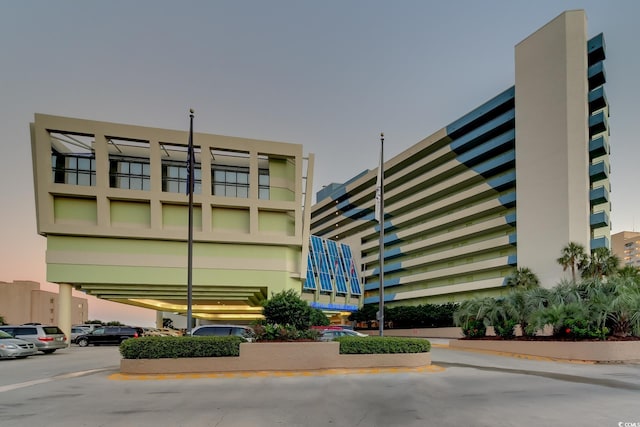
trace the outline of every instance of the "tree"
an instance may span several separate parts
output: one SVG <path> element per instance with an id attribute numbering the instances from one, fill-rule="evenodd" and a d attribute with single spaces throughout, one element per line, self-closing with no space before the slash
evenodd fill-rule
<path id="1" fill-rule="evenodd" d="M 0 316 L 0 325 L 4 325 L 5 324 L 4 317 L 2 316 Z"/>
<path id="2" fill-rule="evenodd" d="M 378 309 L 378 304 L 366 304 L 356 311 L 351 314 L 348 319 L 351 321 L 360 322 L 366 322 L 370 328 L 372 321 L 376 320 L 376 316 Z M 387 311 L 385 308 L 385 314 Z"/>
<path id="3" fill-rule="evenodd" d="M 525 289 L 529 289 L 534 288 L 539 286 L 540 282 L 538 278 L 533 271 L 526 267 L 519 268 L 512 274 L 506 278 L 506 285 L 508 286 L 520 288 Z"/>
<path id="4" fill-rule="evenodd" d="M 588 257 L 583 246 L 575 242 L 571 242 L 561 250 L 562 256 L 556 260 L 563 267 L 563 271 L 565 271 L 569 268 L 571 269 L 572 277 L 572 281 L 576 283 L 576 270 L 579 270 L 583 264 L 584 264 Z"/>
<path id="5" fill-rule="evenodd" d="M 311 325 L 316 326 L 326 326 L 330 325 L 330 321 L 329 319 L 321 309 L 315 308 L 311 308 L 310 319 Z"/>
<path id="6" fill-rule="evenodd" d="M 299 330 L 309 330 L 311 314 L 311 307 L 303 300 L 300 297 L 296 291 L 292 289 L 288 289 L 279 293 L 275 294 L 266 302 L 263 308 L 263 314 L 267 323 L 269 324 L 290 325 Z"/>
<path id="7" fill-rule="evenodd" d="M 640 285 L 640 268 L 630 265 L 626 265 L 618 270 L 618 274 L 621 278 L 628 279 L 632 280 L 636 285 Z"/>
<path id="8" fill-rule="evenodd" d="M 582 277 L 589 278 L 595 278 L 600 279 L 604 277 L 613 275 L 618 272 L 619 259 L 616 255 L 612 254 L 610 250 L 604 247 L 593 249 L 591 256 L 586 258 L 582 270 Z"/>
<path id="9" fill-rule="evenodd" d="M 514 288 L 505 298 L 509 308 L 508 312 L 516 323 L 520 325 L 521 331 L 523 336 L 531 336 L 536 331 L 531 331 L 529 327 L 529 323 L 533 313 L 545 307 L 548 302 L 548 297 L 549 293 L 547 289 L 538 287 L 529 289 L 521 288 Z"/>

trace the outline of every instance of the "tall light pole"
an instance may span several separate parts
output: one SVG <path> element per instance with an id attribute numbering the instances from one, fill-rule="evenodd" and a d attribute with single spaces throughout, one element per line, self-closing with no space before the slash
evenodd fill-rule
<path id="1" fill-rule="evenodd" d="M 188 246 L 187 301 L 187 334 L 190 335 L 192 328 L 192 270 L 193 248 L 193 200 L 194 178 L 194 158 L 195 156 L 193 144 L 193 126 L 194 110 L 190 108 L 190 124 L 187 159 L 187 167 L 188 217 Z"/>
<path id="2" fill-rule="evenodd" d="M 379 207 L 378 209 L 378 220 L 380 229 L 379 244 L 379 326 L 379 335 L 384 336 L 384 148 L 384 134 L 381 132 L 380 139 L 381 143 L 380 148 L 380 161 L 378 175 L 377 202 Z"/>

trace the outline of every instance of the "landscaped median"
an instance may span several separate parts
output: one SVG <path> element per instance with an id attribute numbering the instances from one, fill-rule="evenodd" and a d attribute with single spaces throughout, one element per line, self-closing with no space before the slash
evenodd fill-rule
<path id="1" fill-rule="evenodd" d="M 362 338 L 343 337 L 331 342 L 303 341 L 246 343 L 235 337 L 146 337 L 125 341 L 121 346 L 121 373 L 132 374 L 163 374 L 253 371 L 285 371 L 331 369 L 384 368 L 394 367 L 407 368 L 425 367 L 431 364 L 430 344 L 427 340 L 415 338 L 372 337 Z"/>
<path id="2" fill-rule="evenodd" d="M 586 361 L 600 363 L 640 362 L 640 341 L 529 341 L 521 340 L 461 339 L 449 341 L 449 348 L 453 349 L 491 351 L 557 359 Z"/>

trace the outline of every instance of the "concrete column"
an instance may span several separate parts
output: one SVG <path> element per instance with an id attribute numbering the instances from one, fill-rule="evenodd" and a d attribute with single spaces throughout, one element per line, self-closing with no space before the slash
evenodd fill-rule
<path id="1" fill-rule="evenodd" d="M 163 312 L 161 311 L 156 311 L 156 328 L 163 328 Z"/>
<path id="2" fill-rule="evenodd" d="M 69 284 L 64 284 L 59 284 L 58 309 L 58 326 L 64 333 L 67 338 L 67 343 L 70 343 L 72 318 L 72 286 Z"/>

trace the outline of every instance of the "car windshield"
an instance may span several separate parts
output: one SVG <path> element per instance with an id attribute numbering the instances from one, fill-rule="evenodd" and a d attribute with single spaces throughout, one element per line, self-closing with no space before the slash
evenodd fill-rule
<path id="1" fill-rule="evenodd" d="M 12 336 L 4 331 L 0 330 L 0 339 L 4 339 L 13 338 Z"/>

